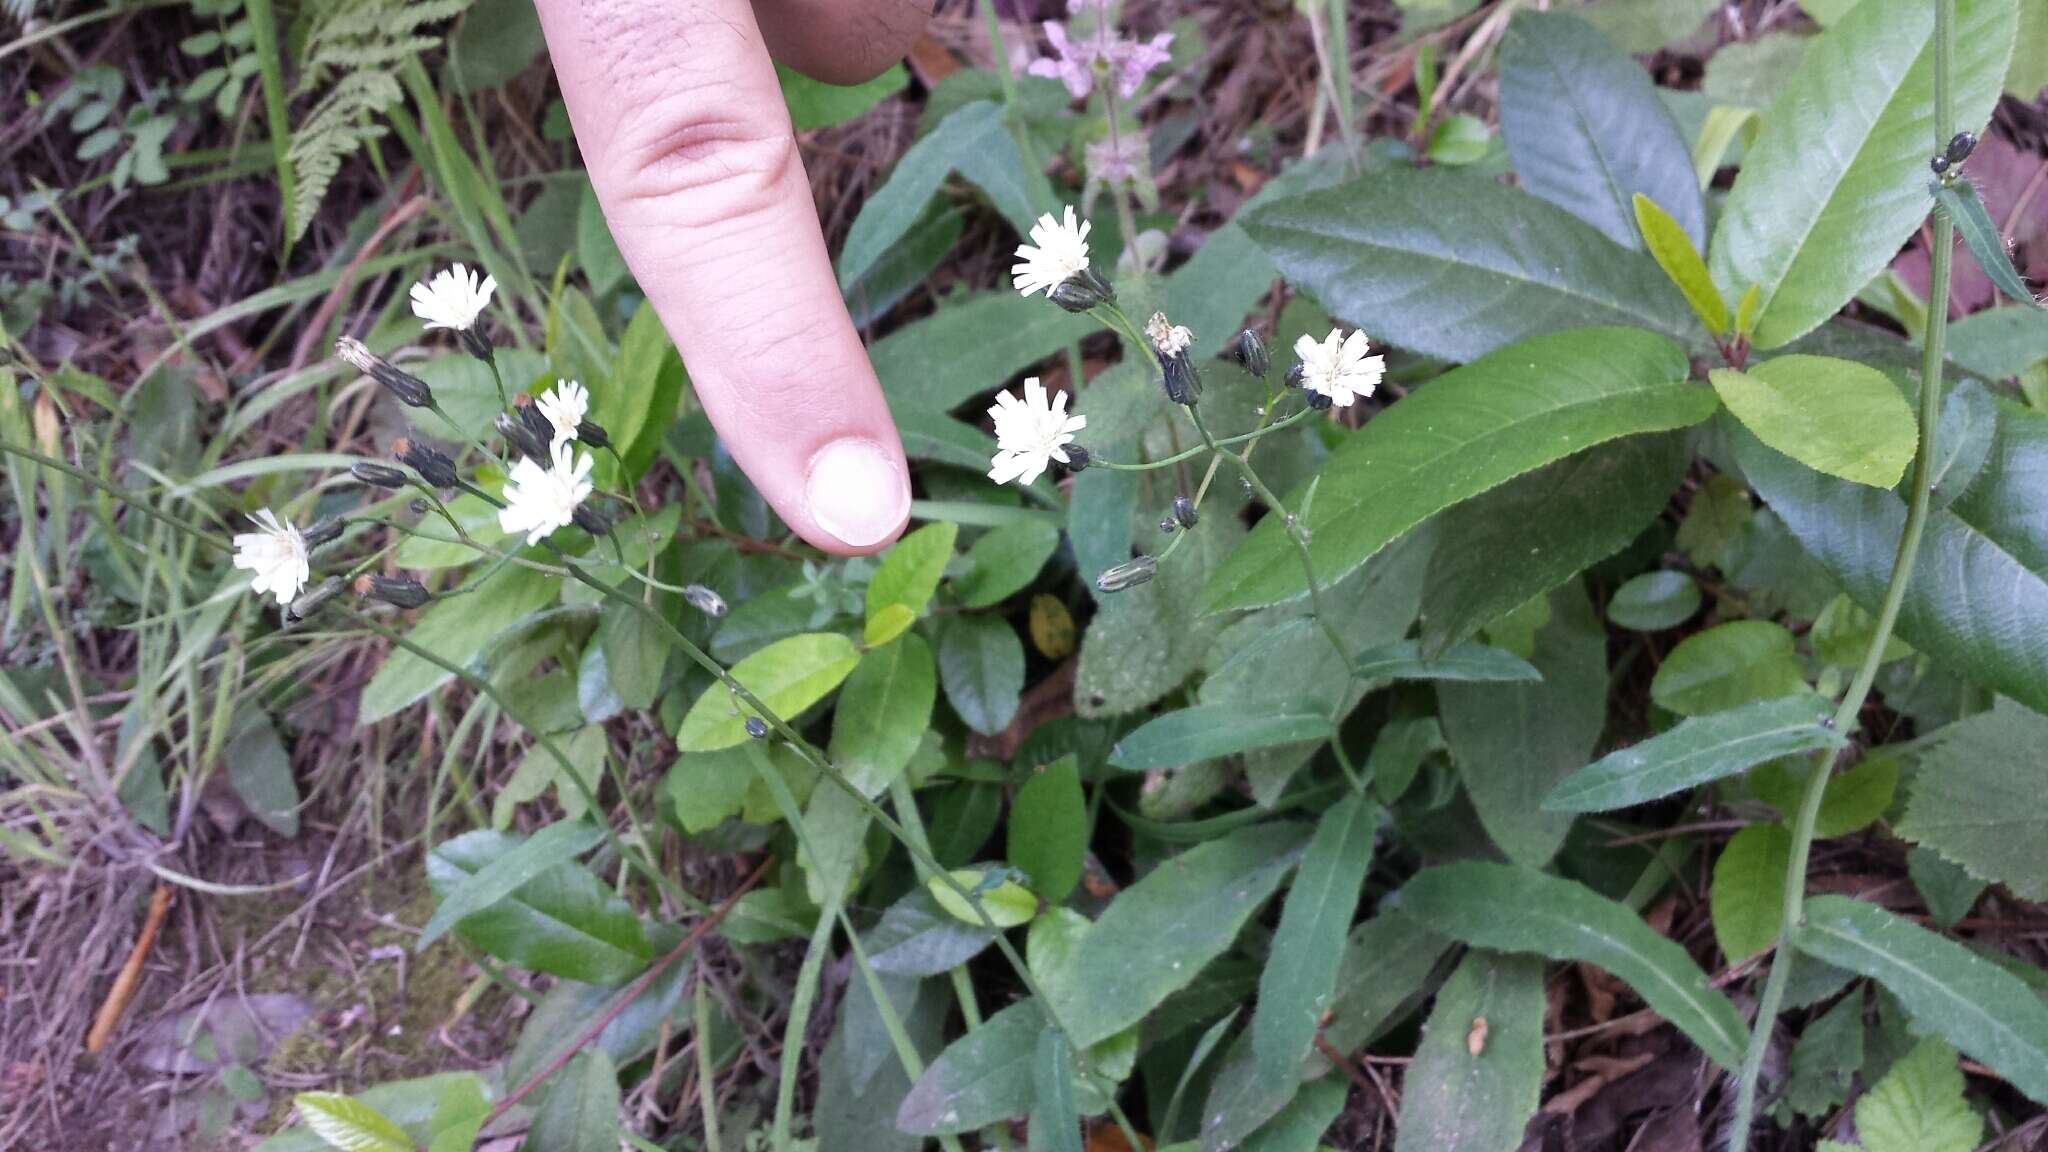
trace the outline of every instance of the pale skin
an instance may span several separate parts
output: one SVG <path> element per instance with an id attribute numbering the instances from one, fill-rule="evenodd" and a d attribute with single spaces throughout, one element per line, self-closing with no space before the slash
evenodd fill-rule
<path id="1" fill-rule="evenodd" d="M 841 298 L 772 61 L 830 83 L 853 84 L 878 74 L 903 56 L 930 14 L 931 0 L 538 0 L 539 15 L 579 146 L 601 206 L 632 272 L 684 357 L 696 394 L 732 456 L 784 522 L 806 541 L 832 554 L 879 552 L 900 534 L 908 518 L 910 491 L 904 453 L 876 377 Z"/>

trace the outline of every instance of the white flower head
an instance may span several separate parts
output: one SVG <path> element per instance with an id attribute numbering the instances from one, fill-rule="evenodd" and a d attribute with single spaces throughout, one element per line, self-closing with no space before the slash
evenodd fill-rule
<path id="1" fill-rule="evenodd" d="M 526 457 L 514 464 L 503 494 L 508 506 L 499 512 L 499 523 L 506 532 L 526 532 L 526 544 L 532 545 L 572 522 L 576 509 L 594 488 L 588 478 L 595 459 L 587 454 L 578 454 L 569 441 L 556 441 L 551 447 L 552 467 L 545 467 Z"/>
<path id="2" fill-rule="evenodd" d="M 443 328 L 461 332 L 470 330 L 489 302 L 496 287 L 494 278 L 457 263 L 437 273 L 428 281 L 413 285 L 410 292 L 413 310 L 429 330 Z"/>
<path id="3" fill-rule="evenodd" d="M 1162 357 L 1171 357 L 1185 354 L 1193 342 L 1193 334 L 1187 327 L 1172 324 L 1163 313 L 1154 313 L 1146 327 L 1146 334 Z"/>
<path id="4" fill-rule="evenodd" d="M 1303 387 L 1327 397 L 1338 407 L 1350 406 L 1358 397 L 1373 395 L 1385 372 L 1385 358 L 1379 355 L 1368 355 L 1371 343 L 1363 330 L 1354 330 L 1347 338 L 1341 328 L 1334 328 L 1323 342 L 1319 343 L 1311 336 L 1303 335 L 1296 341 L 1295 350 L 1303 365 Z"/>
<path id="5" fill-rule="evenodd" d="M 256 573 L 250 587 L 258 594 L 271 594 L 280 606 L 289 606 L 310 579 L 308 546 L 299 529 L 281 521 L 266 507 L 251 517 L 259 531 L 234 535 L 233 567 Z"/>
<path id="6" fill-rule="evenodd" d="M 550 422 L 554 429 L 553 442 L 557 444 L 578 439 L 578 429 L 589 413 L 589 392 L 579 381 L 559 380 L 556 387 L 540 395 L 535 402 L 540 411 Z"/>
<path id="7" fill-rule="evenodd" d="M 1072 442 L 1075 434 L 1086 426 L 1086 417 L 1066 414 L 1067 394 L 1062 391 L 1055 401 L 1049 402 L 1046 390 L 1037 376 L 1025 380 L 1023 400 L 1008 392 L 998 393 L 996 405 L 987 411 L 994 421 L 999 449 L 993 458 L 989 478 L 999 484 L 1013 482 L 1027 486 L 1043 474 L 1053 460 L 1066 465 L 1071 460 L 1064 446 Z"/>
<path id="8" fill-rule="evenodd" d="M 1014 288 L 1026 296 L 1042 291 L 1050 295 L 1053 289 L 1090 267 L 1087 238 L 1092 224 L 1078 218 L 1074 208 L 1068 205 L 1064 210 L 1064 222 L 1049 212 L 1039 219 L 1030 232 L 1031 244 L 1020 245 L 1016 252 L 1019 263 L 1013 266 Z"/>

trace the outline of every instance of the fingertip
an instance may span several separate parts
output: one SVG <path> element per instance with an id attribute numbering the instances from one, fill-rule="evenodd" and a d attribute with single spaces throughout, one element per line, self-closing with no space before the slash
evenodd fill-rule
<path id="1" fill-rule="evenodd" d="M 911 496 L 907 468 L 899 452 L 870 438 L 855 435 L 833 440 L 814 453 L 807 464 L 804 488 L 805 516 L 818 532 L 805 534 L 812 544 L 831 552 L 847 555 L 870 553 L 884 548 L 901 534 L 908 521 Z"/>

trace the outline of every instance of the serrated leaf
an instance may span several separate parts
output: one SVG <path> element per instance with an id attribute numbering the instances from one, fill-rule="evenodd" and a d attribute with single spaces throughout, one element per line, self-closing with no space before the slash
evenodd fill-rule
<path id="1" fill-rule="evenodd" d="M 1709 417 L 1718 404 L 1709 392 L 1686 382 L 1687 362 L 1678 346 L 1637 330 L 1594 329 L 1537 337 L 1446 373 L 1381 413 L 1333 452 L 1321 473 L 1320 493 L 1309 521 L 1312 560 L 1324 581 L 1337 580 L 1433 514 L 1560 458 L 1622 436 L 1686 427 Z M 1301 595 L 1306 587 L 1299 555 L 1278 517 L 1266 517 L 1212 578 L 1204 594 L 1205 611 L 1260 606 Z"/>
<path id="2" fill-rule="evenodd" d="M 1371 681 L 1392 681 L 1401 680 L 1498 683 L 1541 681 L 1541 673 L 1525 660 L 1513 653 L 1479 644 L 1458 644 L 1439 653 L 1425 656 L 1419 640 L 1404 640 L 1373 648 L 1358 654 L 1355 670 L 1360 679 Z"/>
<path id="3" fill-rule="evenodd" d="M 2009 298 L 2030 308 L 2039 309 L 2044 306 L 2023 281 L 2014 266 L 2006 242 L 1997 225 L 1990 217 L 1974 185 L 1966 179 L 1950 184 L 1936 184 L 1936 198 L 1947 211 L 1971 256 L 1994 285 Z"/>
<path id="4" fill-rule="evenodd" d="M 1545 998 L 1542 962 L 1538 958 L 1473 951 L 1440 990 L 1405 1081 L 1395 1152 L 1486 1152 L 1517 1147 L 1538 1105 L 1545 1064 L 1543 1049 Z"/>
<path id="5" fill-rule="evenodd" d="M 1022 643 L 1013 627 L 1003 618 L 988 616 L 959 616 L 946 619 L 939 632 L 937 659 L 939 678 L 950 706 L 968 727 L 987 736 L 1002 732 L 1016 715 L 1024 686 L 1025 664 Z"/>
<path id="6" fill-rule="evenodd" d="M 414 1146 L 404 1130 L 368 1105 L 340 1093 L 326 1092 L 306 1092 L 295 1095 L 294 1104 L 302 1122 L 331 1147 L 347 1152 L 413 1152 Z"/>
<path id="7" fill-rule="evenodd" d="M 1714 284 L 1692 236 L 1667 212 L 1651 198 L 1637 191 L 1632 198 L 1634 218 L 1644 244 L 1661 269 L 1684 296 L 1709 333 L 1720 338 L 1728 333 L 1731 322 L 1725 302 Z"/>
<path id="8" fill-rule="evenodd" d="M 1934 136 L 1931 43 L 1934 19 L 1931 7 L 1915 0 L 1865 0 L 1809 44 L 1799 67 L 1763 117 L 1763 128 L 1749 149 L 1715 229 L 1708 260 L 1717 284 L 1732 292 L 1754 286 L 1761 292 L 1754 344 L 1765 350 L 1787 344 L 1833 315 L 1886 267 L 1926 214 L 1926 164 Z M 2015 32 L 2014 0 L 1962 0 L 1955 6 L 1953 120 L 1956 128 L 1981 131 L 1994 103 Z"/>
<path id="9" fill-rule="evenodd" d="M 1690 248 L 1705 243 L 1705 210 L 1686 142 L 1641 65 L 1618 50 L 1595 27 L 1568 13 L 1522 10 L 1511 18 L 1500 48 L 1499 103 L 1502 134 L 1524 189 L 1592 224 L 1617 245 L 1638 248 L 1634 199 L 1642 195 L 1669 208 Z"/>
<path id="10" fill-rule="evenodd" d="M 1514 866 L 1472 861 L 1426 868 L 1401 889 L 1399 908 L 1438 933 L 1480 947 L 1594 964 L 1627 983 L 1662 1017 L 1690 1037 L 1715 1062 L 1730 1070 L 1739 1067 L 1748 1038 L 1742 1019 L 1730 1000 L 1709 986 L 1706 977 L 1681 946 L 1658 933 L 1624 905 L 1600 896 L 1582 884 Z"/>
<path id="11" fill-rule="evenodd" d="M 1856 1105 L 1857 1130 L 1864 1152 L 1973 1152 L 1982 1137 L 1983 1122 L 1964 1097 L 1964 1078 L 1957 1064 L 1955 1048 L 1933 1037 L 1921 1040 L 1906 1056 L 1897 1061 Z"/>
<path id="12" fill-rule="evenodd" d="M 731 675 L 776 714 L 785 719 L 793 718 L 837 688 L 860 662 L 861 656 L 851 639 L 835 633 L 808 633 L 780 640 L 746 657 L 730 669 Z M 738 745 L 750 739 L 744 722 L 754 711 L 720 683 L 712 683 L 694 703 L 677 730 L 676 746 L 682 752 L 708 752 Z"/>
<path id="13" fill-rule="evenodd" d="M 580 866 L 561 863 L 522 884 L 505 897 L 456 923 L 456 932 L 492 956 L 517 966 L 589 983 L 614 987 L 642 971 L 653 952 L 631 907 Z M 435 846 L 426 861 L 430 888 L 441 898 L 520 844 L 518 838 L 480 829 Z"/>
<path id="14" fill-rule="evenodd" d="M 1829 715 L 1822 699 L 1793 696 L 1761 700 L 1710 715 L 1686 719 L 1672 729 L 1630 747 L 1622 748 L 1574 773 L 1558 785 L 1543 802 L 1546 809 L 1573 812 L 1599 812 L 1628 807 L 1682 792 L 1704 783 L 1729 777 L 1779 757 L 1845 746 L 1844 736 L 1825 725 Z"/>
<path id="15" fill-rule="evenodd" d="M 909 610 L 912 619 L 921 614 L 935 592 L 951 556 L 958 529 L 957 525 L 947 522 L 936 522 L 915 530 L 897 541 L 886 553 L 868 585 L 866 593 L 866 641 L 871 645 L 887 642 L 885 637 L 878 635 L 878 618 L 887 607 L 900 606 Z"/>
<path id="16" fill-rule="evenodd" d="M 1917 431 L 1914 414 L 1890 379 L 1882 372 L 1863 364 L 1821 356 L 1793 355 L 1775 358 L 1744 371 L 1718 367 L 1708 374 L 1727 409 L 1766 444 L 1816 470 L 1854 482 L 1887 489 L 1897 484 L 1914 455 Z"/>
<path id="17" fill-rule="evenodd" d="M 1868 903 L 1841 896 L 1819 896 L 1807 901 L 1805 919 L 1790 932 L 1791 941 L 1802 953 L 1875 980 L 1899 999 L 1923 1031 L 1937 1034 L 1989 1068 L 2037 1103 L 2048 1102 L 2048 1008 L 2021 979 L 1971 950 Z"/>
<path id="18" fill-rule="evenodd" d="M 1651 685 L 1651 697 L 1658 705 L 1685 716 L 1701 716 L 1734 708 L 1759 700 L 1806 694 L 1808 687 L 1794 650 L 1794 639 L 1783 626 L 1765 620 L 1736 620 L 1694 634 L 1675 647 L 1658 668 Z"/>
<path id="19" fill-rule="evenodd" d="M 2040 802 L 2039 772 L 2044 748 L 2048 750 L 2048 717 L 2002 700 L 1992 712 L 1979 714 L 1937 730 L 1918 758 L 1899 835 L 1936 852 L 1980 878 L 2004 884 L 2025 900 L 2048 900 L 2048 812 Z"/>
<path id="20" fill-rule="evenodd" d="M 1175 767 L 1269 747 L 1326 740 L 1334 733 L 1327 710 L 1302 707 L 1268 707 L 1239 702 L 1197 705 L 1161 714 L 1120 739 L 1109 753 L 1111 766 L 1137 772 Z"/>
<path id="21" fill-rule="evenodd" d="M 1949 929 L 1969 913 L 1988 886 L 1986 881 L 1970 875 L 1966 869 L 1943 858 L 1931 849 L 1916 846 L 1909 852 L 1907 861 L 1909 876 L 1936 924 Z"/>
<path id="22" fill-rule="evenodd" d="M 1775 944 L 1782 924 L 1786 876 L 1791 850 L 1791 834 L 1782 824 L 1755 824 L 1739 830 L 1723 848 L 1714 868 L 1710 896 L 1713 927 L 1718 944 L 1729 964 L 1737 964 Z"/>
<path id="23" fill-rule="evenodd" d="M 1296 1077 L 1332 1001 L 1346 939 L 1371 860 L 1381 811 L 1361 794 L 1348 793 L 1320 818 L 1285 902 L 1266 966 L 1262 969 L 1257 1004 L 1251 1027 L 1259 1075 L 1272 1085 L 1284 1084 Z"/>
<path id="24" fill-rule="evenodd" d="M 1843 1104 L 1864 1061 L 1864 995 L 1859 987 L 1807 1025 L 1792 1049 L 1782 1102 L 1783 1106 L 1802 1116 L 1820 1118 Z"/>
<path id="25" fill-rule="evenodd" d="M 1031 889 L 1052 905 L 1064 901 L 1082 876 L 1089 829 L 1089 817 L 1076 758 L 1070 754 L 1033 773 L 1017 791 L 1011 807 L 1006 854 L 1008 862 L 1031 877 Z"/>
<path id="26" fill-rule="evenodd" d="M 829 755 L 834 765 L 868 798 L 878 796 L 909 764 L 931 723 L 937 689 L 936 666 L 929 646 L 920 635 L 906 634 L 887 645 L 867 652 L 845 681 L 834 713 Z"/>

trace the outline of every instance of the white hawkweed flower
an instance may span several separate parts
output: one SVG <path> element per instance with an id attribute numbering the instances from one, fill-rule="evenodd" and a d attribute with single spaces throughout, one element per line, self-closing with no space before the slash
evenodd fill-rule
<path id="1" fill-rule="evenodd" d="M 496 287 L 494 276 L 482 275 L 457 262 L 452 267 L 436 273 L 428 282 L 413 284 L 410 294 L 413 310 L 429 330 L 443 328 L 459 332 L 470 330 L 489 302 Z"/>
<path id="2" fill-rule="evenodd" d="M 1070 457 L 1065 447 L 1086 424 L 1086 417 L 1066 414 L 1067 394 L 1063 392 L 1049 403 L 1046 390 L 1037 376 L 1025 380 L 1023 400 L 1008 392 L 998 393 L 996 405 L 987 411 L 994 422 L 998 445 L 988 477 L 998 484 L 1014 482 L 1027 486 L 1043 474 L 1052 462 L 1069 463 Z"/>
<path id="3" fill-rule="evenodd" d="M 1146 334 L 1162 357 L 1176 356 L 1185 353 L 1193 344 L 1193 334 L 1189 328 L 1171 323 L 1164 314 L 1155 312 L 1146 326 Z"/>
<path id="4" fill-rule="evenodd" d="M 557 386 L 536 398 L 536 406 L 554 428 L 552 443 L 578 440 L 578 428 L 586 418 L 589 410 L 589 392 L 580 382 L 571 380 L 558 380 Z"/>
<path id="5" fill-rule="evenodd" d="M 255 572 L 251 591 L 272 595 L 280 606 L 289 606 L 310 578 L 308 545 L 300 531 L 292 525 L 280 522 L 272 511 L 265 507 L 250 518 L 260 530 L 233 536 L 234 568 Z"/>
<path id="6" fill-rule="evenodd" d="M 523 458 L 513 465 L 503 495 L 508 505 L 499 512 L 499 523 L 505 532 L 526 532 L 526 544 L 533 545 L 574 520 L 576 509 L 594 488 L 588 478 L 595 459 L 587 454 L 578 454 L 568 441 L 557 441 L 550 447 L 551 466 L 544 467 L 530 458 Z"/>
<path id="7" fill-rule="evenodd" d="M 1359 397 L 1373 395 L 1385 372 L 1385 358 L 1380 355 L 1367 355 L 1371 343 L 1363 330 L 1354 330 L 1347 338 L 1341 328 L 1334 328 L 1323 342 L 1319 343 L 1311 336 L 1303 335 L 1296 341 L 1295 350 L 1303 365 L 1302 385 L 1310 391 L 1328 397 L 1335 406 L 1349 406 Z"/>
<path id="8" fill-rule="evenodd" d="M 1054 288 L 1090 268 L 1087 238 L 1092 224 L 1078 218 L 1074 208 L 1068 205 L 1064 210 L 1064 221 L 1050 213 L 1043 215 L 1031 229 L 1030 238 L 1033 243 L 1020 245 L 1015 253 L 1020 262 L 1013 266 L 1013 283 L 1017 291 L 1027 296 L 1042 291 L 1049 295 Z"/>

